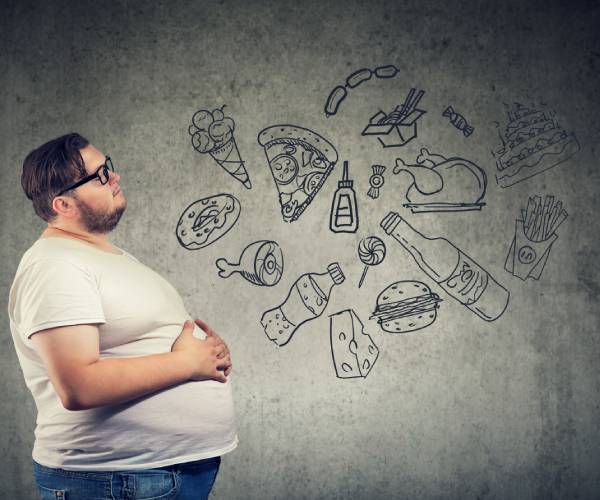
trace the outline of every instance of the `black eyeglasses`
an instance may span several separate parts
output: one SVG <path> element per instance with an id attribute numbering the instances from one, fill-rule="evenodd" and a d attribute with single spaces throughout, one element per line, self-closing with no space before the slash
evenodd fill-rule
<path id="1" fill-rule="evenodd" d="M 95 179 L 99 179 L 100 183 L 103 185 L 107 184 L 109 180 L 109 176 L 110 172 L 114 172 L 114 167 L 110 157 L 106 155 L 105 159 L 105 163 L 98 168 L 94 174 L 90 175 L 67 187 L 61 190 L 56 196 L 59 196 L 64 193 L 68 191 L 76 188 L 90 181 Z"/>

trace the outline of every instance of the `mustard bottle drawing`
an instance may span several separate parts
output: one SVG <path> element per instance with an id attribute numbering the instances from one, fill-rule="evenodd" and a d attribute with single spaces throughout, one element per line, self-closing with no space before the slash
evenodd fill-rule
<path id="1" fill-rule="evenodd" d="M 280 347 L 289 342 L 292 336 L 300 325 L 321 315 L 326 308 L 332 288 L 344 282 L 345 277 L 338 263 L 332 263 L 327 268 L 327 272 L 322 274 L 308 273 L 300 276 L 291 288 L 285 301 L 279 306 L 265 312 L 261 319 L 261 323 L 268 338 Z"/>
<path id="2" fill-rule="evenodd" d="M 338 187 L 334 195 L 330 216 L 330 230 L 337 233 L 341 232 L 354 233 L 357 231 L 359 223 L 356 194 L 353 188 L 353 181 L 348 178 L 348 161 L 344 161 L 343 168 L 343 177 L 338 183 Z"/>
<path id="3" fill-rule="evenodd" d="M 507 308 L 509 300 L 509 292 L 501 285 L 484 269 L 471 258 L 449 241 L 443 238 L 432 238 L 425 236 L 417 231 L 411 226 L 398 214 L 390 211 L 380 224 L 386 233 L 398 241 L 411 255 L 419 266 L 427 275 L 438 283 L 448 294 L 486 321 L 493 321 L 499 318 Z"/>

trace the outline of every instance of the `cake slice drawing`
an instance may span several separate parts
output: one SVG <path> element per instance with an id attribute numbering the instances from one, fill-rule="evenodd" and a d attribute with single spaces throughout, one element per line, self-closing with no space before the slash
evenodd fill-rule
<path id="1" fill-rule="evenodd" d="M 557 165 L 572 157 L 581 148 L 574 134 L 566 131 L 560 127 L 552 111 L 535 109 L 516 102 L 512 108 L 508 112 L 508 123 L 504 131 L 500 136 L 502 147 L 493 153 L 496 160 L 497 169 L 496 180 L 501 187 L 506 188 L 536 175 Z"/>
<path id="2" fill-rule="evenodd" d="M 333 169 L 338 158 L 337 151 L 331 143 L 320 135 L 313 131 L 296 125 L 275 125 L 264 129 L 258 134 L 258 142 L 264 149 L 278 191 L 282 214 L 284 222 L 292 222 L 298 219 L 314 198 Z"/>

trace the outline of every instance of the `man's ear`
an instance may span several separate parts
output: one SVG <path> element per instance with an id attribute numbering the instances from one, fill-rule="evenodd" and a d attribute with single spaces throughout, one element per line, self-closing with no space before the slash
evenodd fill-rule
<path id="1" fill-rule="evenodd" d="M 58 196 L 53 199 L 52 203 L 52 207 L 56 214 L 63 217 L 68 218 L 72 218 L 76 215 L 78 210 L 73 197 L 65 196 Z"/>

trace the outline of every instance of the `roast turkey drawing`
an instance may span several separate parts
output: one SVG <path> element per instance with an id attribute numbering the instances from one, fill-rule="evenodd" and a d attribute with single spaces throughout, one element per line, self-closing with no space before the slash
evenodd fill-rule
<path id="1" fill-rule="evenodd" d="M 406 195 L 407 202 L 403 206 L 411 209 L 412 213 L 435 212 L 448 212 L 480 210 L 485 204 L 483 200 L 486 191 L 487 179 L 485 171 L 471 161 L 458 157 L 447 158 L 438 154 L 433 154 L 423 147 L 416 160 L 416 164 L 407 164 L 400 158 L 396 159 L 394 174 L 405 172 L 412 178 L 412 183 L 408 189 Z"/>

